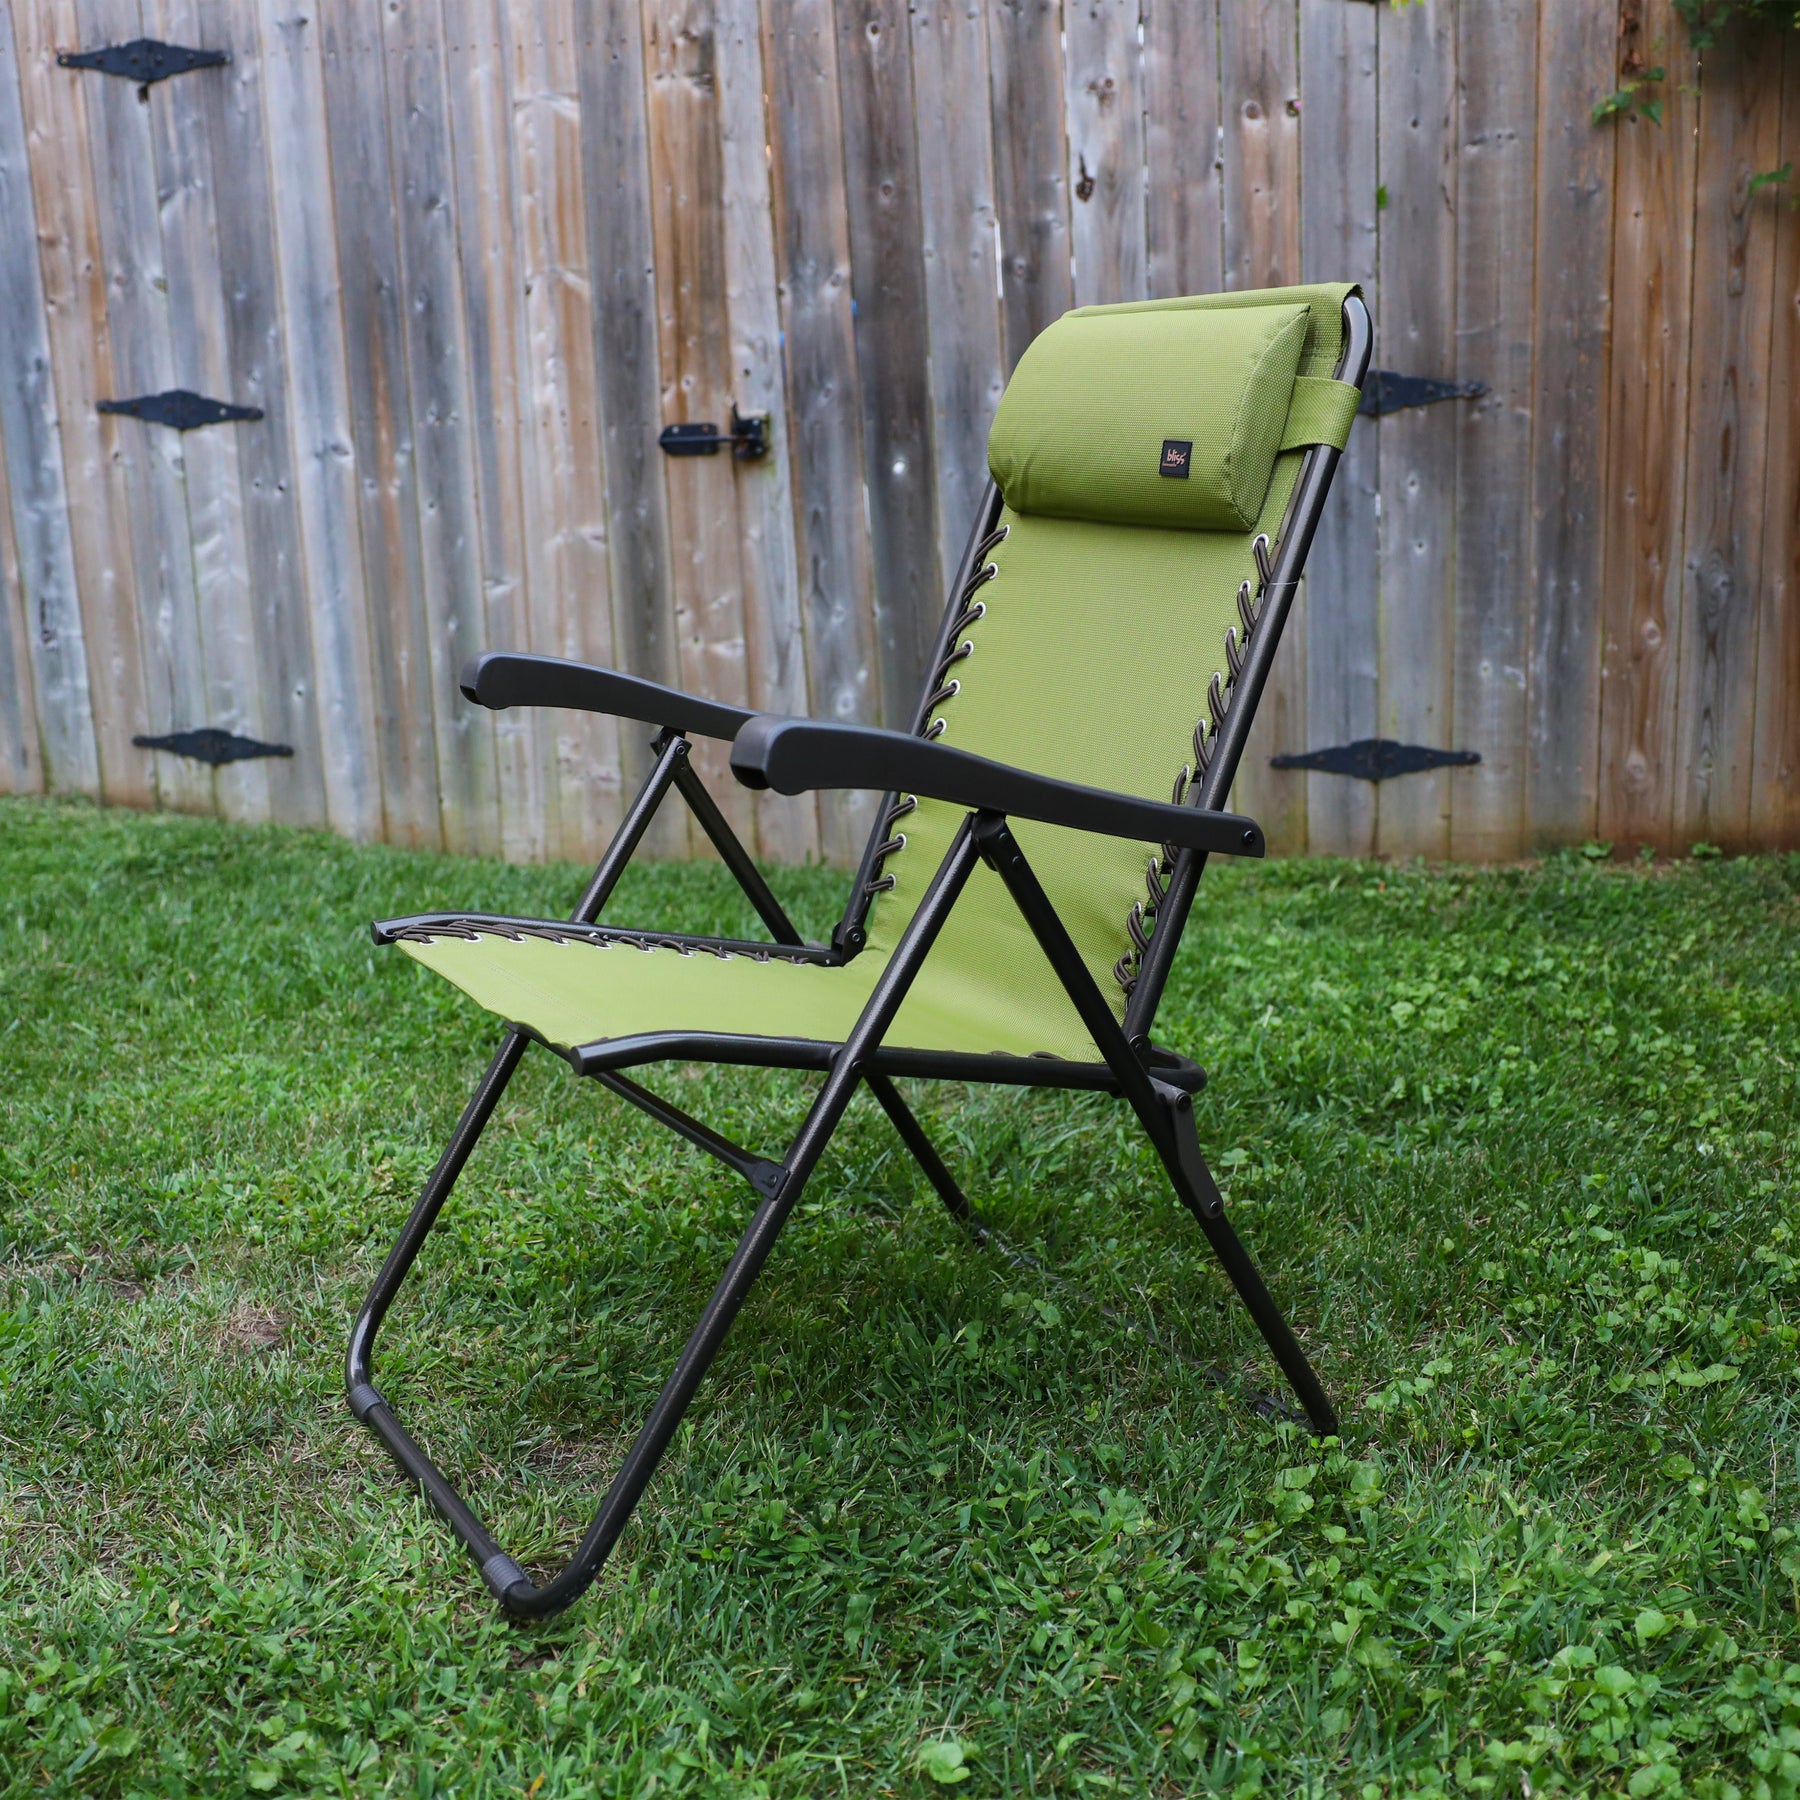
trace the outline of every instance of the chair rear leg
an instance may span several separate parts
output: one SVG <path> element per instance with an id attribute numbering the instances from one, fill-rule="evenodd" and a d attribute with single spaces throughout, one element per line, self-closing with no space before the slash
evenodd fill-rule
<path id="1" fill-rule="evenodd" d="M 1190 1102 L 1166 1108 L 1176 1139 L 1176 1155 L 1162 1157 L 1180 1199 L 1196 1219 L 1213 1251 L 1289 1381 L 1315 1430 L 1324 1437 L 1338 1432 L 1336 1411 L 1252 1260 L 1225 1215 L 1223 1198 L 1200 1150 Z"/>
<path id="2" fill-rule="evenodd" d="M 869 1073 L 864 1079 L 909 1151 L 952 1215 L 979 1236 L 986 1235 L 971 1203 L 889 1077 Z"/>

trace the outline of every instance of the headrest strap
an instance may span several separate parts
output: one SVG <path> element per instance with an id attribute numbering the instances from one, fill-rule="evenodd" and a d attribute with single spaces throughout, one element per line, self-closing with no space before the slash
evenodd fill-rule
<path id="1" fill-rule="evenodd" d="M 1331 378 L 1301 375 L 1296 377 L 1280 449 L 1285 451 L 1317 444 L 1328 444 L 1342 451 L 1345 446 L 1362 397 L 1359 387 Z"/>

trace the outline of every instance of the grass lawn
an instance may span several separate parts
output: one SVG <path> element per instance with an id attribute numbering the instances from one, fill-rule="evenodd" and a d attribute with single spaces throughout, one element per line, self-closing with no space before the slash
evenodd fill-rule
<path id="1" fill-rule="evenodd" d="M 864 1098 L 826 1159 L 599 1587 L 548 1627 L 504 1624 L 460 1550 L 345 1409 L 340 1363 L 350 1317 L 494 1042 L 495 1028 L 450 987 L 367 939 L 369 918 L 451 904 L 560 913 L 581 875 L 356 848 L 316 835 L 0 800 L 0 1793 L 475 1795 L 1119 1793 L 1793 1796 L 1800 1791 L 1800 1462 L 1796 1398 L 1800 858 L 1620 867 L 1575 856 L 1489 873 L 1290 863 L 1214 870 L 1160 1032 L 1214 1072 L 1199 1118 L 1239 1225 L 1344 1411 L 1341 1444 L 1253 1410 L 1273 1366 L 1118 1107 L 1097 1098 L 913 1087 L 926 1119 L 981 1205 L 1054 1279 L 964 1241 Z M 530 1057 L 383 1339 L 382 1385 L 517 1553 L 548 1561 L 572 1544 L 738 1235 L 750 1190 L 545 1055 Z M 672 1069 L 652 1079 L 724 1130 L 778 1154 L 811 1089 L 799 1076 Z M 753 924 L 713 866 L 635 872 L 608 917 L 696 930 Z M 844 878 L 814 869 L 780 879 L 808 930 L 825 928 Z"/>

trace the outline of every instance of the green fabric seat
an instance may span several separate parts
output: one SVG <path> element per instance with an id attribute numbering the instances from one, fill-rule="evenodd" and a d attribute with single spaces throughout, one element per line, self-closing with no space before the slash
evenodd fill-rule
<path id="1" fill-rule="evenodd" d="M 1075 310 L 1039 337 L 1022 361 L 994 422 L 989 461 L 1003 494 L 1027 486 L 1035 513 L 1006 507 L 973 618 L 955 637 L 943 685 L 956 684 L 925 723 L 944 742 L 1011 765 L 1109 790 L 1165 800 L 1194 763 L 1193 735 L 1211 679 L 1229 689 L 1225 634 L 1239 628 L 1239 585 L 1259 577 L 1252 540 L 1277 535 L 1306 443 L 1344 440 L 1357 391 L 1330 378 L 1342 350 L 1343 285 Z M 850 1028 L 943 856 L 963 809 L 927 800 L 894 823 L 906 845 L 881 861 L 865 951 L 840 969 L 503 937 L 404 939 L 402 947 L 493 1012 L 560 1050 L 640 1034 L 687 1030 L 839 1042 Z M 888 1042 L 912 1048 L 1095 1060 L 1097 1049 L 995 874 L 979 870 L 903 1005 Z M 1128 989 L 1113 971 L 1134 951 L 1127 920 L 1144 903 L 1156 846 L 1019 821 L 1016 833 L 1092 970 L 1122 1015 Z M 1180 480 L 1157 473 L 1164 439 L 1192 443 L 1192 470 Z M 1235 505 L 1249 518 L 1226 529 L 1195 528 L 1218 520 Z M 1313 383 L 1293 429 L 1295 378 Z"/>

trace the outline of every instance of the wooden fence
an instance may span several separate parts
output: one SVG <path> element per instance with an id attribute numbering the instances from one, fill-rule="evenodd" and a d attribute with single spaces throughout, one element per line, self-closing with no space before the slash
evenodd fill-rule
<path id="1" fill-rule="evenodd" d="M 487 715 L 456 696 L 456 666 L 483 645 L 573 654 L 770 710 L 902 721 L 983 473 L 985 429 L 1006 373 L 1032 335 L 1072 303 L 1347 276 L 1370 294 L 1381 367 L 1487 391 L 1360 421 L 1239 792 L 1281 850 L 1497 858 L 1591 836 L 1659 846 L 1800 844 L 1800 231 L 1787 184 L 1751 179 L 1800 158 L 1800 34 L 1738 36 L 1699 58 L 1656 0 L 1433 0 L 1392 10 L 1360 0 L 167 0 L 0 0 L 0 786 L 328 825 L 356 836 L 528 857 L 593 852 L 644 755 L 643 732 L 573 715 Z M 715 790 L 770 857 L 853 856 L 864 804 L 755 801 L 726 779 Z M 1268 757 L 1376 737 L 1479 752 L 1480 763 L 1372 782 L 1269 768 Z M 147 36 L 231 55 L 153 86 L 58 64 L 58 54 Z M 773 452 L 762 462 L 660 455 L 665 422 L 730 419 L 732 405 L 771 416 Z M 179 387 L 265 414 L 183 433 L 95 407 Z M 293 750 L 213 768 L 133 741 L 205 725 Z M 1659 124 L 1637 109 L 1595 125 L 1593 103 L 1647 63 L 1665 65 Z"/>

